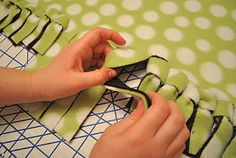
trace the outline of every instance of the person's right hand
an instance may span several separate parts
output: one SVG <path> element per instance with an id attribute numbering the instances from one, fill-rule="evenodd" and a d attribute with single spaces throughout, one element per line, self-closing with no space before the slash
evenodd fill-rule
<path id="1" fill-rule="evenodd" d="M 101 137 L 95 145 L 90 155 L 90 158 L 179 158 L 185 147 L 185 142 L 189 136 L 189 131 L 186 126 L 184 117 L 174 102 L 165 100 L 163 97 L 156 93 L 150 93 L 149 96 L 152 102 L 152 106 L 145 112 L 141 101 L 139 103 L 137 107 L 134 112 L 124 119 L 117 123 L 107 128 Z"/>

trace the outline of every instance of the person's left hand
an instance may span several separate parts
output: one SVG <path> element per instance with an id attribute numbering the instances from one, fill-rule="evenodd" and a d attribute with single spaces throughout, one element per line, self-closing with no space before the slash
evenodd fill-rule
<path id="1" fill-rule="evenodd" d="M 80 39 L 72 43 L 66 47 L 64 49 L 55 59 L 49 66 L 32 74 L 32 85 L 35 86 L 34 88 L 38 90 L 40 97 L 46 100 L 53 100 L 64 97 L 72 95 L 82 90 L 92 86 L 100 85 L 107 81 L 116 75 L 116 73 L 114 70 L 101 68 L 94 71 L 87 71 L 90 67 L 94 66 L 101 67 L 103 64 L 106 56 L 113 48 L 108 44 L 107 40 L 110 40 L 114 42 L 119 45 L 125 44 L 125 40 L 116 32 L 110 29 L 96 28 L 86 34 Z"/>

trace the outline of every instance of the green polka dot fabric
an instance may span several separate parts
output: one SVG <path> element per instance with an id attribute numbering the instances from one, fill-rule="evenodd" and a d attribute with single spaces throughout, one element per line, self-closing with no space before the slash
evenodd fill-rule
<path id="1" fill-rule="evenodd" d="M 121 49 L 115 50 L 112 56 L 116 56 L 120 58 L 135 56 L 134 57 L 124 61 L 123 65 L 127 65 L 127 63 L 133 63 L 154 54 L 164 57 L 170 62 L 173 67 L 183 70 L 187 75 L 191 77 L 193 81 L 202 87 L 211 88 L 225 99 L 231 99 L 235 101 L 236 95 L 236 83 L 235 85 L 236 76 L 231 74 L 236 71 L 235 41 L 236 42 L 235 34 L 236 26 L 236 5 L 233 0 L 221 1 L 210 1 L 188 0 L 183 2 L 179 0 L 174 2 L 162 0 L 158 1 L 151 0 L 147 1 L 139 0 L 106 1 L 88 0 L 81 2 L 74 0 L 67 1 L 51 0 L 40 1 L 34 0 L 29 3 L 38 7 L 42 6 L 44 10 L 56 9 L 61 13 L 70 17 L 68 27 L 65 31 L 69 42 L 77 33 L 78 36 L 91 29 L 98 26 L 111 28 L 120 32 L 127 41 L 125 49 Z M 121 65 L 116 63 L 114 66 L 107 60 L 109 67 L 116 67 Z M 58 46 L 53 49 L 61 50 L 63 46 Z"/>
<path id="2" fill-rule="evenodd" d="M 194 82 L 203 87 L 207 88 L 211 87 L 215 91 L 219 92 L 218 94 L 225 99 L 231 99 L 235 100 L 236 96 L 236 76 L 232 75 L 236 70 L 235 42 L 236 42 L 235 34 L 236 26 L 236 4 L 233 0 L 221 1 L 201 1 L 195 0 L 179 1 L 156 1 L 152 0 L 146 1 L 139 0 L 107 1 L 89 0 L 81 2 L 75 1 L 60 1 L 50 0 L 52 1 L 39 2 L 48 6 L 48 8 L 56 8 L 71 18 L 68 28 L 68 34 L 72 34 L 75 32 L 83 32 L 98 26 L 111 28 L 120 32 L 127 41 L 126 49 L 116 50 L 114 54 L 121 58 L 126 57 L 135 56 L 132 62 L 140 60 L 151 54 L 155 54 L 166 58 L 172 66 L 182 70 L 192 78 Z M 116 64 L 114 67 L 120 66 Z"/>
<path id="3" fill-rule="evenodd" d="M 138 88 L 144 91 L 155 90 L 170 99 L 175 100 L 186 118 L 186 124 L 192 132 L 183 157 L 205 157 L 209 158 L 226 157 L 235 157 L 235 135 L 232 128 L 236 126 L 236 74 L 236 4 L 234 0 L 211 0 L 207 1 L 199 0 L 172 1 L 168 0 L 123 0 L 119 1 L 113 0 L 86 0 L 82 1 L 72 0 L 36 0 L 28 1 L 24 0 L 27 4 L 43 11 L 35 25 L 29 33 L 22 33 L 21 29 L 14 33 L 15 37 L 30 49 L 37 49 L 38 54 L 28 66 L 27 70 L 37 70 L 49 64 L 67 44 L 80 37 L 89 30 L 95 27 L 111 28 L 119 32 L 127 40 L 126 45 L 121 47 L 113 45 L 115 49 L 107 57 L 104 67 L 116 68 L 136 63 L 146 60 L 147 64 L 146 75 Z M 83 95 L 94 94 L 94 88 L 86 90 L 79 95 L 53 102 L 44 102 L 29 106 L 25 104 L 26 109 L 43 122 L 48 123 L 49 128 L 56 131 L 69 141 L 78 130 L 86 116 L 104 92 L 104 88 L 100 88 L 92 102 L 86 102 Z M 19 27 L 16 17 L 24 18 L 22 12 L 26 7 L 18 4 L 22 1 L 5 0 L 0 2 L 0 27 L 2 31 L 11 32 L 13 26 Z M 60 27 L 52 29 L 54 36 L 49 45 L 44 48 L 38 45 L 47 39 L 47 29 L 56 24 Z M 23 27 L 29 25 L 31 15 L 37 16 L 33 10 L 30 15 L 26 17 Z M 62 16 L 69 19 L 58 22 L 53 21 L 58 17 Z M 68 124 L 65 122 L 76 122 L 74 126 Z M 153 58 L 149 56 L 159 56 Z M 58 120 L 53 123 L 53 119 Z"/>

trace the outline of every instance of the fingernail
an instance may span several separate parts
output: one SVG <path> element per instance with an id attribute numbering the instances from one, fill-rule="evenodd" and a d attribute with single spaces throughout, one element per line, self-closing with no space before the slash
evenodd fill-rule
<path id="1" fill-rule="evenodd" d="M 116 71 L 114 70 L 109 70 L 108 74 L 109 78 L 112 78 L 116 76 Z"/>

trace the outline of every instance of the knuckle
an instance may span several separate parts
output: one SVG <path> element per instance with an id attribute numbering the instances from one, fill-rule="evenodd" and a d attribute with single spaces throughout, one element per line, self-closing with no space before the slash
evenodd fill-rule
<path id="1" fill-rule="evenodd" d="M 149 92 L 147 93 L 150 99 L 152 100 L 153 96 L 154 96 L 155 92 Z"/>
<path id="2" fill-rule="evenodd" d="M 173 106 L 177 107 L 176 103 L 172 100 L 168 100 L 168 105 L 169 103 L 172 107 Z"/>
<path id="3" fill-rule="evenodd" d="M 180 125 L 184 125 L 185 123 L 185 119 L 183 115 L 179 113 L 175 113 L 173 116 L 174 121 L 178 124 Z"/>
<path id="4" fill-rule="evenodd" d="M 152 92 L 149 93 L 153 96 L 153 98 L 159 97 L 158 93 Z"/>
<path id="5" fill-rule="evenodd" d="M 160 94 L 159 93 L 155 93 L 155 96 L 162 101 L 163 101 L 167 102 L 166 98 Z"/>
<path id="6" fill-rule="evenodd" d="M 109 126 L 105 129 L 104 133 L 107 134 L 113 133 L 114 131 L 114 126 L 112 125 L 110 126 Z"/>
<path id="7" fill-rule="evenodd" d="M 96 83 L 97 81 L 99 85 L 103 80 L 104 77 L 105 79 L 104 75 L 105 77 L 105 72 L 103 71 L 95 70 L 95 74 L 94 77 L 96 81 Z"/>
<path id="8" fill-rule="evenodd" d="M 99 83 L 103 83 L 107 81 L 109 77 L 109 73 L 108 75 L 109 72 L 104 70 L 105 71 L 102 71 L 98 76 L 98 80 L 101 82 Z"/>
<path id="9" fill-rule="evenodd" d="M 95 35 L 99 35 L 99 34 L 101 30 L 101 28 L 97 27 L 95 28 L 85 34 L 88 35 L 92 35 L 90 36 Z"/>
<path id="10" fill-rule="evenodd" d="M 183 142 L 181 143 L 177 143 L 179 144 L 175 146 L 175 153 L 178 152 L 183 152 L 186 147 L 185 143 Z"/>
<path id="11" fill-rule="evenodd" d="M 143 134 L 142 136 L 140 135 L 133 137 L 133 144 L 136 146 L 145 146 L 143 145 L 148 144 L 150 139 L 149 138 L 147 135 Z"/>
<path id="12" fill-rule="evenodd" d="M 186 147 L 184 143 L 180 145 L 178 149 L 179 152 L 183 152 Z"/>
<path id="13" fill-rule="evenodd" d="M 170 106 L 162 105 L 164 104 L 159 104 L 159 106 L 157 104 L 158 109 L 159 108 L 160 112 L 166 115 L 168 115 L 171 111 L 169 107 Z"/>
<path id="14" fill-rule="evenodd" d="M 166 99 L 161 95 L 160 94 L 155 92 L 151 92 L 151 94 L 153 98 L 152 100 L 157 99 L 155 100 L 166 101 Z"/>
<path id="15" fill-rule="evenodd" d="M 190 135 L 190 132 L 188 128 L 186 127 L 185 126 L 183 133 L 184 131 L 184 135 L 186 139 L 188 139 Z"/>

